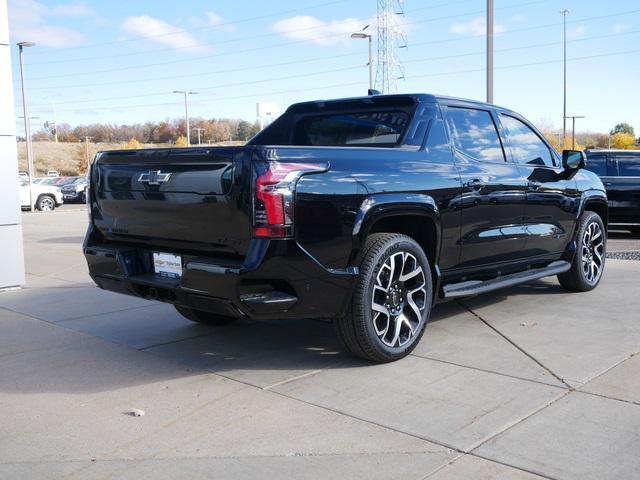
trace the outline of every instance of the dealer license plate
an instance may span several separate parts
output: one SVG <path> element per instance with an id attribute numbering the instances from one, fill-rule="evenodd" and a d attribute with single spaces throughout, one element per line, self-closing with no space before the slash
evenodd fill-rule
<path id="1" fill-rule="evenodd" d="M 182 263 L 181 256 L 167 253 L 154 252 L 153 255 L 155 273 L 162 276 L 172 278 L 179 278 L 182 274 Z"/>

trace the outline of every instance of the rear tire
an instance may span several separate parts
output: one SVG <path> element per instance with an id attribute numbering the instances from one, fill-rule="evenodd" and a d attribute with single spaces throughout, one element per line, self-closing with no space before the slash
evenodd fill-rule
<path id="1" fill-rule="evenodd" d="M 367 360 L 380 363 L 393 361 L 405 357 L 415 348 L 423 334 L 429 317 L 432 301 L 432 282 L 430 266 L 425 253 L 415 240 L 405 235 L 386 233 L 373 234 L 366 240 L 361 257 L 359 275 L 354 288 L 351 305 L 347 315 L 336 320 L 335 325 L 336 333 L 343 344 L 352 354 Z"/>
<path id="2" fill-rule="evenodd" d="M 174 305 L 175 309 L 185 318 L 194 322 L 215 326 L 226 325 L 235 322 L 239 318 L 220 315 L 212 313 L 181 306 Z"/>
<path id="3" fill-rule="evenodd" d="M 56 202 L 55 198 L 49 195 L 42 195 L 38 197 L 35 205 L 37 210 L 44 212 L 53 211 L 56 206 Z"/>
<path id="4" fill-rule="evenodd" d="M 589 291 L 595 288 L 601 280 L 606 258 L 606 230 L 600 217 L 596 212 L 586 211 L 579 222 L 577 238 L 577 249 L 570 270 L 557 276 L 561 286 L 570 291 L 581 292 Z"/>

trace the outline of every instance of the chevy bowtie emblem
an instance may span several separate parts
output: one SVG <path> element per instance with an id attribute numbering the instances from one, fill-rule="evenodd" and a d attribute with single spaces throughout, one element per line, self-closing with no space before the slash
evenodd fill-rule
<path id="1" fill-rule="evenodd" d="M 160 185 L 160 184 L 168 181 L 172 173 L 164 173 L 159 170 L 157 171 L 152 171 L 141 173 L 138 179 L 139 182 L 147 183 L 150 185 Z"/>

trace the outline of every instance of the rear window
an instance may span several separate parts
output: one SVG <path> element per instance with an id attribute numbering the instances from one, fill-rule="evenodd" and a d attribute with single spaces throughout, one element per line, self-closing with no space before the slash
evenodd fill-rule
<path id="1" fill-rule="evenodd" d="M 302 117 L 295 126 L 293 143 L 297 145 L 310 146 L 393 146 L 399 143 L 406 129 L 410 117 L 406 112 L 390 111 L 369 111 L 360 113 L 344 113 Z"/>

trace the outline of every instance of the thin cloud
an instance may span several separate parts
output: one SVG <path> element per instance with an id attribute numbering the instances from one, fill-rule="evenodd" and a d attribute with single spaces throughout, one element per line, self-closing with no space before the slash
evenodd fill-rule
<path id="1" fill-rule="evenodd" d="M 171 47 L 183 51 L 185 50 L 197 53 L 207 51 L 207 48 L 199 44 L 198 40 L 192 35 L 183 29 L 170 24 L 162 20 L 146 15 L 127 17 L 122 24 L 123 30 L 133 35 L 141 37 L 158 44 Z"/>
<path id="2" fill-rule="evenodd" d="M 612 25 L 612 32 L 615 33 L 623 33 L 629 30 L 629 25 L 620 23 L 619 23 Z"/>
<path id="3" fill-rule="evenodd" d="M 224 19 L 218 14 L 212 11 L 206 11 L 205 14 L 208 25 L 215 27 L 228 32 L 233 32 L 236 30 L 234 25 L 226 24 L 225 23 Z"/>
<path id="4" fill-rule="evenodd" d="M 22 41 L 27 40 L 36 42 L 40 46 L 55 48 L 62 48 L 86 43 L 86 37 L 81 33 L 69 28 L 57 26 L 50 23 L 51 17 L 77 17 L 95 15 L 92 10 L 80 3 L 59 5 L 55 7 L 49 7 L 42 3 L 32 0 L 10 0 L 9 5 L 9 21 L 11 38 L 16 41 Z"/>
<path id="5" fill-rule="evenodd" d="M 276 22 L 272 27 L 273 30 L 288 38 L 298 40 L 305 40 L 317 45 L 326 46 L 347 43 L 351 33 L 361 30 L 363 26 L 369 22 L 353 18 L 347 18 L 342 20 L 324 21 L 312 16 L 297 16 L 285 19 Z"/>
<path id="6" fill-rule="evenodd" d="M 467 22 L 457 23 L 451 24 L 449 31 L 454 34 L 480 36 L 486 34 L 486 20 L 482 17 L 477 17 Z M 505 32 L 507 30 L 503 25 L 495 23 L 494 26 L 494 33 L 496 34 Z"/>
<path id="7" fill-rule="evenodd" d="M 73 18 L 86 17 L 95 15 L 94 10 L 85 4 L 81 2 L 78 2 L 70 4 L 63 4 L 55 6 L 50 8 L 49 14 L 53 16 Z"/>
<path id="8" fill-rule="evenodd" d="M 567 36 L 570 38 L 574 39 L 583 37 L 587 32 L 588 30 L 588 26 L 584 25 L 579 25 L 567 31 Z"/>

